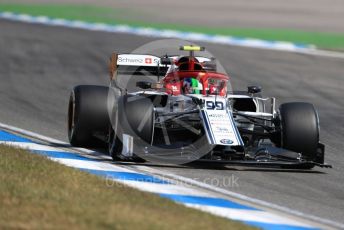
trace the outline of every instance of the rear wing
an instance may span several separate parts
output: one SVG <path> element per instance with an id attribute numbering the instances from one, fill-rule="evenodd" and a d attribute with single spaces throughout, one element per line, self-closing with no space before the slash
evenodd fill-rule
<path id="1" fill-rule="evenodd" d="M 112 53 L 111 58 L 110 56 L 109 71 L 110 79 L 114 79 L 116 73 L 123 74 L 142 74 L 147 73 L 154 75 L 161 76 L 165 75 L 167 71 L 170 66 L 170 64 L 165 65 L 164 60 L 169 59 L 171 60 L 171 64 L 173 64 L 173 61 L 180 57 L 178 56 L 172 56 L 165 58 L 161 58 L 153 55 L 139 54 L 122 54 Z M 196 57 L 200 63 L 208 63 L 210 64 L 213 60 L 209 58 L 203 57 Z M 204 65 L 205 69 L 207 69 L 208 65 Z"/>
<path id="2" fill-rule="evenodd" d="M 160 62 L 160 58 L 156 56 L 151 55 L 133 54 L 118 54 L 117 63 L 118 66 L 138 66 L 155 67 L 159 66 Z"/>
<path id="3" fill-rule="evenodd" d="M 121 54 L 113 53 L 110 58 L 109 69 L 109 74 L 111 79 L 113 79 L 116 73 L 123 74 L 138 74 L 148 72 L 153 75 L 165 74 L 168 68 L 166 65 L 161 65 L 161 58 L 153 55 L 137 54 Z"/>

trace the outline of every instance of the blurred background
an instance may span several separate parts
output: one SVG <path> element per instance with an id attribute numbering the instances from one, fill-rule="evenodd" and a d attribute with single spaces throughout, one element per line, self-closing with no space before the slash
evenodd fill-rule
<path id="1" fill-rule="evenodd" d="M 135 26 L 198 32 L 210 34 L 216 34 L 272 40 L 285 41 L 304 44 L 312 44 L 324 49 L 344 50 L 344 1 L 340 0 L 252 0 L 232 1 L 220 0 L 204 1 L 188 1 L 176 0 L 172 1 L 162 0 L 100 0 L 96 1 L 88 0 L 0 0 L 0 10 L 22 13 L 28 13 L 32 15 L 42 15 L 95 22 L 103 22 L 113 24 L 123 24 Z"/>

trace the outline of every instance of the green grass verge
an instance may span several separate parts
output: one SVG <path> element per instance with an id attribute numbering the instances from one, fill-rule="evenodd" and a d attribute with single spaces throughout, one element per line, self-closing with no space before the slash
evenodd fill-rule
<path id="1" fill-rule="evenodd" d="M 215 216 L 196 210 L 188 208 L 153 194 L 143 192 L 124 186 L 107 186 L 105 180 L 101 178 L 76 169 L 70 168 L 49 160 L 45 157 L 10 147 L 0 145 L 0 229 L 134 229 L 253 229 L 243 224 Z"/>
<path id="2" fill-rule="evenodd" d="M 19 13 L 26 13 L 32 15 L 43 15 L 56 18 L 63 18 L 73 20 L 81 20 L 89 22 L 100 22 L 112 24 L 126 24 L 131 26 L 144 27 L 150 27 L 160 29 L 170 29 L 184 31 L 188 31 L 212 34 L 227 35 L 239 37 L 246 37 L 276 41 L 286 41 L 304 44 L 313 44 L 320 48 L 329 49 L 337 49 L 344 50 L 344 34 L 309 32 L 294 30 L 270 29 L 242 28 L 207 27 L 203 26 L 180 25 L 165 23 L 160 23 L 145 21 L 134 21 L 129 18 L 137 13 L 128 9 L 117 9 L 84 5 L 36 4 L 8 4 L 0 3 L 0 11 L 9 11 Z"/>

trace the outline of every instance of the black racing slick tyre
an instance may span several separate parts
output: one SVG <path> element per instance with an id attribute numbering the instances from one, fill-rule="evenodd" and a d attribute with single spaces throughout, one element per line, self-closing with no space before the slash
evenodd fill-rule
<path id="1" fill-rule="evenodd" d="M 301 153 L 304 159 L 312 161 L 316 159 L 317 153 L 317 148 L 319 141 L 319 127 L 318 116 L 317 112 L 312 104 L 300 102 L 295 102 L 291 103 L 286 103 L 281 105 L 279 110 L 280 110 L 281 137 L 281 147 L 295 152 Z"/>
<path id="2" fill-rule="evenodd" d="M 107 107 L 108 87 L 89 85 L 78 85 L 72 91 L 70 97 L 68 109 L 68 137 L 72 146 L 79 147 L 99 147 L 104 144 L 101 140 L 95 137 L 95 134 L 102 134 L 107 135 L 110 122 Z"/>

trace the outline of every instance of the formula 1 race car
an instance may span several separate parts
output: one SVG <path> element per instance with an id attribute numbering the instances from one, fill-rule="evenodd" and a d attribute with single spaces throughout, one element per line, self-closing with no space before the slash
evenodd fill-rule
<path id="1" fill-rule="evenodd" d="M 311 169 L 315 166 L 330 167 L 324 163 L 324 145 L 319 142 L 319 123 L 317 111 L 312 104 L 301 102 L 283 103 L 277 110 L 275 107 L 275 98 L 263 98 L 259 86 L 249 86 L 246 92 L 231 91 L 228 75 L 217 72 L 217 65 L 215 59 L 195 55 L 195 51 L 200 52 L 205 48 L 191 45 L 179 47 L 181 51 L 189 51 L 188 55 L 171 56 L 167 55 L 161 57 L 143 54 L 112 54 L 109 66 L 110 86 L 79 85 L 72 90 L 68 109 L 68 136 L 72 146 L 94 148 L 106 144 L 110 155 L 115 160 L 146 160 L 182 164 L 191 162 L 216 163 L 227 165 L 266 166 L 289 168 Z"/>

